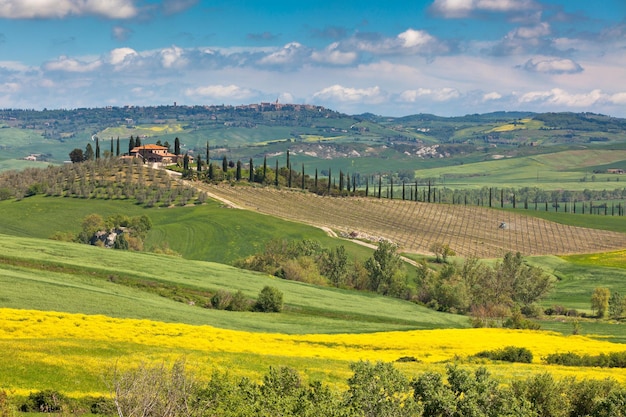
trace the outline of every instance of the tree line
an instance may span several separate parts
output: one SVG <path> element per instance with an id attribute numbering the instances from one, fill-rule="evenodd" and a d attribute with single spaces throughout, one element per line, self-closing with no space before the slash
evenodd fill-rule
<path id="1" fill-rule="evenodd" d="M 612 379 L 601 380 L 568 378 L 558 379 L 547 373 L 539 373 L 524 379 L 517 379 L 501 385 L 483 366 L 471 371 L 456 364 L 447 364 L 444 375 L 436 372 L 424 372 L 410 379 L 398 370 L 393 363 L 361 361 L 350 364 L 351 374 L 341 390 L 316 381 L 306 381 L 296 369 L 284 366 L 272 366 L 258 382 L 245 377 L 240 378 L 216 371 L 209 376 L 193 374 L 184 360 L 178 360 L 172 366 L 143 364 L 128 370 L 112 369 L 106 377 L 111 397 L 88 397 L 81 400 L 73 400 L 54 390 L 35 391 L 25 399 L 13 405 L 4 391 L 0 397 L 0 413 L 11 416 L 15 408 L 25 412 L 41 411 L 80 415 L 88 412 L 103 415 L 158 417 L 256 417 L 260 416 L 307 417 L 465 417 L 469 416 L 482 417 L 616 417 L 626 415 L 626 388 Z"/>

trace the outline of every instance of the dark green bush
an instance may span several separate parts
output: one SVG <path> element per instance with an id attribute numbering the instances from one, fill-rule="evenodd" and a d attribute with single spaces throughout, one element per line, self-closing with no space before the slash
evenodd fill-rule
<path id="1" fill-rule="evenodd" d="M 44 390 L 39 392 L 30 393 L 28 397 L 20 407 L 20 411 L 25 412 L 44 412 L 48 413 L 55 412 L 60 412 L 67 401 L 64 395 L 54 390 Z"/>
<path id="2" fill-rule="evenodd" d="M 510 362 L 527 363 L 531 363 L 533 358 L 532 352 L 528 349 L 523 347 L 508 346 L 501 349 L 490 351 L 483 351 L 476 354 L 475 357 L 485 358 L 493 360 L 503 361 Z"/>
<path id="3" fill-rule="evenodd" d="M 269 286 L 265 286 L 261 291 L 258 296 L 255 306 L 255 311 L 266 312 L 281 312 L 283 308 L 283 295 L 281 291 L 274 287 Z"/>

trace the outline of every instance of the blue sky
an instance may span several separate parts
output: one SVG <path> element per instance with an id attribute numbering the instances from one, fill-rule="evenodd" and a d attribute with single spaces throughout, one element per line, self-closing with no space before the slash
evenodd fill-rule
<path id="1" fill-rule="evenodd" d="M 134 105 L 189 104 L 240 104 L 279 100 L 284 103 L 312 103 L 353 114 L 365 112 L 394 116 L 422 113 L 457 115 L 505 110 L 597 112 L 626 118 L 626 2 L 622 0 L 400 0 L 388 1 L 356 0 L 301 2 L 278 0 L 0 0 L 0 108 L 68 108 Z"/>

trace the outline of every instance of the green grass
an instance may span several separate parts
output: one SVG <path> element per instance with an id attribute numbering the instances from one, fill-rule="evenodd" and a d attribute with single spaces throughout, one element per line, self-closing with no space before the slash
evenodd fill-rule
<path id="1" fill-rule="evenodd" d="M 418 169 L 415 174 L 417 178 L 438 178 L 441 184 L 451 189 L 480 188 L 484 186 L 511 187 L 515 188 L 528 187 L 537 187 L 548 190 L 563 189 L 580 191 L 586 189 L 602 190 L 608 188 L 620 188 L 620 183 L 615 182 L 616 176 L 607 174 L 592 174 L 592 167 L 602 164 L 619 163 L 626 158 L 624 151 L 588 149 L 590 150 L 567 151 L 515 158 L 505 158 L 494 160 L 428 169 Z M 595 181 L 591 181 L 591 175 L 595 175 Z M 581 181 L 586 177 L 588 181 Z"/>
<path id="2" fill-rule="evenodd" d="M 103 315 L 124 318 L 136 318 L 193 324 L 210 324 L 218 327 L 251 331 L 291 333 L 327 333 L 362 332 L 430 328 L 466 327 L 468 318 L 435 312 L 408 302 L 367 293 L 315 286 L 284 280 L 223 265 L 152 254 L 110 250 L 79 244 L 0 235 L 0 243 L 3 249 L 1 259 L 20 260 L 20 265 L 0 263 L 1 307 L 32 309 Z M 116 284 L 103 276 L 131 276 L 136 278 L 202 290 L 215 291 L 219 289 L 241 292 L 254 299 L 265 285 L 271 285 L 283 292 L 287 311 L 280 314 L 244 313 L 212 310 L 180 303 L 154 294 Z"/>
<path id="3" fill-rule="evenodd" d="M 611 209 L 609 208 L 607 217 L 603 215 L 575 214 L 571 213 L 555 212 L 546 211 L 542 210 L 542 203 L 539 204 L 540 210 L 531 209 L 529 203 L 529 209 L 515 209 L 516 212 L 531 216 L 540 218 L 562 224 L 581 227 L 618 232 L 622 233 L 626 233 L 626 219 L 622 216 L 610 216 Z"/>
<path id="4" fill-rule="evenodd" d="M 341 244 L 345 246 L 350 256 L 362 259 L 369 257 L 372 251 L 352 243 L 330 238 L 321 229 L 247 211 L 225 208 L 219 203 L 211 201 L 204 205 L 188 207 L 160 208 L 144 208 L 126 200 L 96 200 L 73 198 L 34 196 L 18 201 L 12 200 L 0 201 L 0 233 L 28 237 L 47 238 L 59 231 L 75 233 L 80 232 L 82 219 L 89 214 L 96 213 L 105 217 L 115 214 L 124 214 L 130 216 L 146 215 L 152 220 L 153 226 L 146 239 L 145 246 L 149 248 L 167 243 L 170 248 L 181 254 L 184 258 L 225 263 L 231 263 L 236 260 L 261 251 L 268 240 L 275 239 L 316 239 L 325 247 L 334 247 Z"/>

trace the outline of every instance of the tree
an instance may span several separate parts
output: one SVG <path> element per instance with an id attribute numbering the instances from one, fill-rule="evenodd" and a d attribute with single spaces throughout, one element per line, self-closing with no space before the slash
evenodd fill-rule
<path id="1" fill-rule="evenodd" d="M 114 145 L 113 138 L 111 138 L 110 145 L 110 156 L 112 157 L 114 154 Z"/>
<path id="2" fill-rule="evenodd" d="M 78 148 L 74 148 L 69 154 L 70 159 L 72 163 L 77 163 L 82 162 L 85 160 L 84 155 L 82 149 Z"/>
<path id="3" fill-rule="evenodd" d="M 333 250 L 328 251 L 322 262 L 322 272 L 330 281 L 336 287 L 342 286 L 345 282 L 348 264 L 348 257 L 344 246 L 340 245 Z"/>
<path id="4" fill-rule="evenodd" d="M 199 154 L 197 157 L 197 172 L 201 172 L 202 170 L 202 162 L 201 157 Z"/>
<path id="5" fill-rule="evenodd" d="M 96 142 L 95 157 L 96 161 L 98 159 L 100 159 L 100 149 L 99 140 L 96 136 Z"/>
<path id="6" fill-rule="evenodd" d="M 624 313 L 626 309 L 626 297 L 621 296 L 620 293 L 613 291 L 609 300 L 609 308 L 608 306 L 609 317 L 613 319 L 619 319 Z"/>
<path id="7" fill-rule="evenodd" d="M 397 251 L 397 246 L 391 242 L 382 240 L 379 244 L 377 249 L 372 256 L 366 261 L 365 266 L 369 276 L 369 289 L 385 295 L 398 295 L 402 289 L 402 285 L 401 280 L 405 278 L 401 270 L 402 263 Z"/>
<path id="8" fill-rule="evenodd" d="M 250 183 L 254 182 L 254 169 L 253 160 L 254 159 L 250 158 L 249 163 L 249 181 Z"/>
<path id="9" fill-rule="evenodd" d="M 205 159 L 208 164 L 210 157 L 209 143 L 207 140 L 206 145 L 206 152 Z"/>
<path id="10" fill-rule="evenodd" d="M 236 166 L 236 180 L 239 181 L 241 180 L 242 176 L 242 164 L 240 160 L 238 160 Z"/>
<path id="11" fill-rule="evenodd" d="M 84 160 L 89 161 L 94 159 L 94 152 L 92 147 L 90 143 L 88 143 L 84 154 Z"/>
<path id="12" fill-rule="evenodd" d="M 214 167 L 212 162 L 210 162 L 208 167 L 208 171 L 207 175 L 210 180 L 213 180 L 214 178 Z"/>
<path id="13" fill-rule="evenodd" d="M 369 362 L 360 361 L 351 364 L 350 367 L 354 374 L 348 381 L 349 388 L 346 394 L 346 403 L 349 409 L 354 410 L 356 415 L 368 417 L 389 416 L 401 417 L 417 416 L 422 415 L 420 407 L 411 395 L 411 386 L 408 379 L 390 363 L 378 362 L 374 365 Z"/>
<path id="14" fill-rule="evenodd" d="M 226 156 L 224 155 L 222 159 L 222 170 L 224 173 L 225 175 L 228 170 L 228 161 Z"/>
<path id="15" fill-rule="evenodd" d="M 135 147 L 135 141 L 133 136 L 131 134 L 129 141 L 128 151 L 129 155 Z"/>
<path id="16" fill-rule="evenodd" d="M 263 166 L 263 175 L 262 182 L 265 183 L 266 181 L 267 175 L 267 162 L 266 155 L 264 155 Z"/>
<path id="17" fill-rule="evenodd" d="M 140 147 L 142 144 L 140 139 L 138 135 L 135 139 L 135 147 Z"/>
<path id="18" fill-rule="evenodd" d="M 278 159 L 276 160 L 275 175 L 275 186 L 278 187 L 279 183 L 279 174 L 278 163 Z"/>
<path id="19" fill-rule="evenodd" d="M 609 307 L 610 293 L 610 289 L 603 287 L 595 288 L 591 298 L 591 308 L 596 314 L 598 318 L 603 318 L 605 317 Z"/>
<path id="20" fill-rule="evenodd" d="M 186 171 L 189 169 L 189 157 L 187 153 L 186 153 L 183 158 L 183 170 Z"/>
<path id="21" fill-rule="evenodd" d="M 255 310 L 262 312 L 281 312 L 283 308 L 283 295 L 281 291 L 274 287 L 269 286 L 265 286 L 260 292 L 257 298 L 255 305 Z"/>
<path id="22" fill-rule="evenodd" d="M 116 156 L 119 156 L 120 154 L 120 139 L 118 135 L 116 143 Z"/>
<path id="23" fill-rule="evenodd" d="M 455 251 L 450 248 L 448 244 L 446 244 L 439 242 L 434 242 L 430 247 L 431 252 L 433 252 L 436 256 L 436 262 L 439 263 L 444 262 L 442 263 L 447 263 L 447 257 L 456 255 Z"/>
<path id="24" fill-rule="evenodd" d="M 178 137 L 175 138 L 174 147 L 174 154 L 176 155 L 180 155 L 181 152 L 180 141 Z"/>

